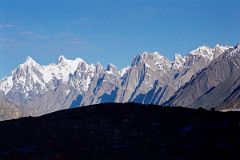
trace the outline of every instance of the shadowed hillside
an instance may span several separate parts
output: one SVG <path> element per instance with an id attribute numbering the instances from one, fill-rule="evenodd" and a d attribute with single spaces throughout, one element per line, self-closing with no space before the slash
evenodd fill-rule
<path id="1" fill-rule="evenodd" d="M 26 160 L 31 159 L 89 159 L 110 159 L 114 160 L 123 159 L 196 159 L 240 159 L 240 112 L 221 112 L 207 111 L 200 109 L 196 110 L 177 107 L 164 107 L 135 104 L 111 104 L 109 103 L 60 111 L 39 117 L 33 118 L 32 117 L 0 122 L 0 159 L 22 159 Z"/>

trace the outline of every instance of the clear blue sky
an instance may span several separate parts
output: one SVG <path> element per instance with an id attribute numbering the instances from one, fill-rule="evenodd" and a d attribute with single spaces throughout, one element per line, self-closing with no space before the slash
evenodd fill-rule
<path id="1" fill-rule="evenodd" d="M 62 54 L 71 59 L 81 57 L 89 63 L 101 62 L 104 65 L 111 63 L 115 64 L 119 69 L 129 64 L 135 55 L 144 51 L 158 51 L 172 60 L 174 53 L 178 52 L 184 55 L 191 50 L 201 45 L 206 45 L 213 46 L 217 43 L 223 44 L 234 45 L 240 41 L 240 4 L 239 0 L 127 0 L 56 0 L 0 0 L 0 78 L 10 74 L 11 70 L 15 68 L 24 61 L 27 56 L 31 56 L 41 64 L 46 64 L 57 61 L 58 56 Z"/>

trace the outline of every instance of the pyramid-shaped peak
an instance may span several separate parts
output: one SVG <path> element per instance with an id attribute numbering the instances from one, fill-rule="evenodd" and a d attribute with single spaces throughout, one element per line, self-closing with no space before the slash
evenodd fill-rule
<path id="1" fill-rule="evenodd" d="M 26 59 L 26 62 L 31 62 L 35 61 L 32 57 L 28 56 Z"/>
<path id="2" fill-rule="evenodd" d="M 23 64 L 26 65 L 34 65 L 38 64 L 32 57 L 28 56 Z"/>
<path id="3" fill-rule="evenodd" d="M 12 74 L 13 75 L 22 71 L 30 73 L 29 71 L 31 70 L 32 73 L 33 69 L 32 71 L 33 67 L 35 71 L 37 70 L 41 70 L 42 68 L 43 67 L 34 60 L 34 59 L 29 56 L 28 56 L 25 61 L 25 62 L 19 65 L 16 70 L 13 71 Z"/>

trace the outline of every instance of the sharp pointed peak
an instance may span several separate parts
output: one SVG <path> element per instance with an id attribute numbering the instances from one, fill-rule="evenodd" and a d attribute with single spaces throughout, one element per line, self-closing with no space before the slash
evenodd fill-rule
<path id="1" fill-rule="evenodd" d="M 16 69 L 12 71 L 12 75 L 13 74 L 19 69 L 22 70 L 20 69 L 25 69 L 27 67 L 37 67 L 37 68 L 41 67 L 41 65 L 37 63 L 34 59 L 29 56 L 28 56 L 23 63 L 19 65 Z"/>
<path id="2" fill-rule="evenodd" d="M 23 64 L 28 65 L 30 65 L 37 64 L 37 63 L 32 57 L 28 56 Z"/>
<path id="3" fill-rule="evenodd" d="M 26 61 L 30 61 L 34 59 L 33 58 L 29 56 L 27 56 Z"/>

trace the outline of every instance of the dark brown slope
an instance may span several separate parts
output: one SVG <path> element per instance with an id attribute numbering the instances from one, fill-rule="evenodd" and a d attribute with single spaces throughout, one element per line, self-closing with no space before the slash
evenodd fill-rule
<path id="1" fill-rule="evenodd" d="M 0 123 L 0 159 L 35 159 L 69 159 L 85 159 L 89 160 L 94 159 L 110 159 L 114 160 L 123 159 L 182 159 L 240 159 L 240 112 L 230 112 L 224 113 L 182 108 L 172 108 L 168 107 L 162 108 L 158 106 L 148 106 L 132 104 L 101 104 L 99 105 L 60 111 L 47 115 L 36 118 L 22 118 L 18 120 L 4 121 Z"/>

